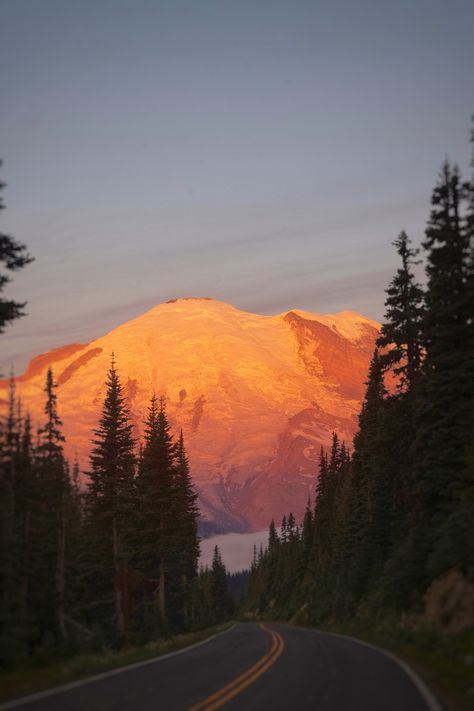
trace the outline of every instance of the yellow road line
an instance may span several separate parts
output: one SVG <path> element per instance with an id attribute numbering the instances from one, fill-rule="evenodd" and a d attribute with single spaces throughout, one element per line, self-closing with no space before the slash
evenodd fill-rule
<path id="1" fill-rule="evenodd" d="M 268 670 L 283 652 L 284 643 L 281 637 L 277 632 L 275 635 L 278 639 L 278 643 L 277 648 L 273 656 L 261 667 L 245 680 L 238 686 L 231 689 L 229 691 L 226 695 L 222 697 L 215 703 L 205 707 L 205 711 L 215 711 L 238 695 L 254 682 Z"/>
<path id="2" fill-rule="evenodd" d="M 215 701 L 232 688 L 244 681 L 250 675 L 256 671 L 271 658 L 277 648 L 278 642 L 274 633 L 262 625 L 260 625 L 265 631 L 269 633 L 272 639 L 272 648 L 260 659 L 239 676 L 217 691 L 205 699 L 199 702 L 195 705 L 189 708 L 188 711 L 201 711 L 206 708 L 209 703 Z"/>
<path id="3" fill-rule="evenodd" d="M 270 668 L 283 652 L 284 644 L 282 637 L 276 632 L 261 624 L 261 628 L 270 634 L 272 641 L 271 649 L 259 660 L 240 675 L 219 690 L 200 702 L 189 708 L 188 711 L 214 711 L 220 708 L 226 703 L 239 694 L 262 675 Z"/>

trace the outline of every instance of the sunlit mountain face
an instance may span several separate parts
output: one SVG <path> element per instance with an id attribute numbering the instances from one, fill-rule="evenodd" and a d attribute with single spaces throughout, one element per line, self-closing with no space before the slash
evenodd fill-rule
<path id="1" fill-rule="evenodd" d="M 89 344 L 75 344 L 53 350 L 32 360 L 24 374 L 16 379 L 17 393 L 37 424 L 43 422 L 43 391 L 46 369 L 51 365 L 58 384 L 58 402 L 70 457 L 77 451 L 82 470 L 87 471 L 91 434 L 96 424 L 104 396 L 106 374 L 114 351 L 137 440 L 143 436 L 143 420 L 151 394 L 165 395 L 168 415 L 174 432 L 183 429 L 191 465 L 191 471 L 200 499 L 202 533 L 264 529 L 272 517 L 278 520 L 291 510 L 299 519 L 315 487 L 320 446 L 328 446 L 333 430 L 350 445 L 356 429 L 369 364 L 380 325 L 350 310 L 331 315 L 294 310 L 274 316 L 257 315 L 209 298 L 174 299 L 156 307 Z M 7 383 L 2 381 L 0 396 L 6 401 Z"/>

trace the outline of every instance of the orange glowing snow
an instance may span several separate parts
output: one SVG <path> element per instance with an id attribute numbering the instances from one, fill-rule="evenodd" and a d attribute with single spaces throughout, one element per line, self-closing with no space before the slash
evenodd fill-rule
<path id="1" fill-rule="evenodd" d="M 43 390 L 46 369 L 51 363 L 57 382 L 59 407 L 70 456 L 77 450 L 82 469 L 87 470 L 90 436 L 98 417 L 104 395 L 104 383 L 113 350 L 138 440 L 143 432 L 142 422 L 151 393 L 166 395 L 168 415 L 175 431 L 183 427 L 194 479 L 199 490 L 203 519 L 217 530 L 257 530 L 290 509 L 299 517 L 314 486 L 320 444 L 328 445 L 333 429 L 350 444 L 355 431 L 369 363 L 379 325 L 350 310 L 328 316 L 296 310 L 273 316 L 256 315 L 212 299 L 178 299 L 160 305 L 87 345 L 79 344 L 51 351 L 32 361 L 24 376 L 17 378 L 17 392 L 35 422 L 42 422 Z M 0 396 L 6 400 L 6 382 L 2 382 Z"/>

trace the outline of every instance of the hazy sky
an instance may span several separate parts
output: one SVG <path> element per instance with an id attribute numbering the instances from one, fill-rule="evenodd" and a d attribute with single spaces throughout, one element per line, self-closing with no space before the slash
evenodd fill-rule
<path id="1" fill-rule="evenodd" d="M 397 263 L 390 244 L 402 227 L 419 240 L 429 208 L 429 195 L 440 164 L 447 154 L 467 169 L 469 117 L 474 110 L 474 5 L 472 0 L 353 0 L 325 2 L 314 0 L 0 0 L 0 150 L 7 208 L 1 215 L 1 229 L 26 242 L 37 261 L 17 276 L 8 294 L 29 301 L 28 314 L 1 337 L 0 367 L 4 372 L 12 361 L 18 373 L 29 355 L 72 341 L 88 341 L 165 299 L 189 295 L 213 296 L 258 313 L 275 313 L 295 307 L 327 312 L 350 308 L 379 319 L 383 312 L 384 289 Z"/>

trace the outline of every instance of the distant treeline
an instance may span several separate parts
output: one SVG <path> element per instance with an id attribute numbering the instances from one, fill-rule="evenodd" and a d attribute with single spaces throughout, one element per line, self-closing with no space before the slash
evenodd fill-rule
<path id="1" fill-rule="evenodd" d="M 198 571 L 197 496 L 192 486 L 182 431 L 176 442 L 171 436 L 163 399 L 152 396 L 146 420 L 144 437 L 138 455 L 119 377 L 112 357 L 101 415 L 92 437 L 90 464 L 84 492 L 80 490 L 78 462 L 70 466 L 64 454 L 64 437 L 57 406 L 56 384 L 50 369 L 45 384 L 45 422 L 39 430 L 33 433 L 29 415 L 22 412 L 12 378 L 7 416 L 0 429 L 0 668 L 50 658 L 56 654 L 113 644 L 142 643 L 157 637 L 214 624 L 230 616 L 232 604 L 228 591 L 225 567 L 216 548 L 211 570 Z"/>
<path id="2" fill-rule="evenodd" d="M 334 433 L 331 452 L 321 451 L 315 504 L 309 504 L 301 526 L 297 527 L 291 514 L 282 521 L 280 534 L 272 521 L 267 549 L 254 557 L 246 607 L 266 615 L 290 617 L 298 612 L 314 625 L 326 620 L 349 620 L 358 613 L 375 617 L 423 612 L 423 597 L 431 586 L 447 579 L 457 580 L 461 590 L 474 590 L 474 276 L 474 181 L 463 181 L 457 168 L 445 162 L 431 198 L 432 208 L 422 245 L 426 271 L 426 288 L 417 284 L 414 273 L 418 252 L 403 231 L 394 244 L 402 262 L 387 290 L 385 318 L 370 367 L 366 392 L 351 455 Z M 455 604 L 440 622 L 448 626 L 457 612 Z M 464 623 L 473 625 L 472 615 Z"/>

